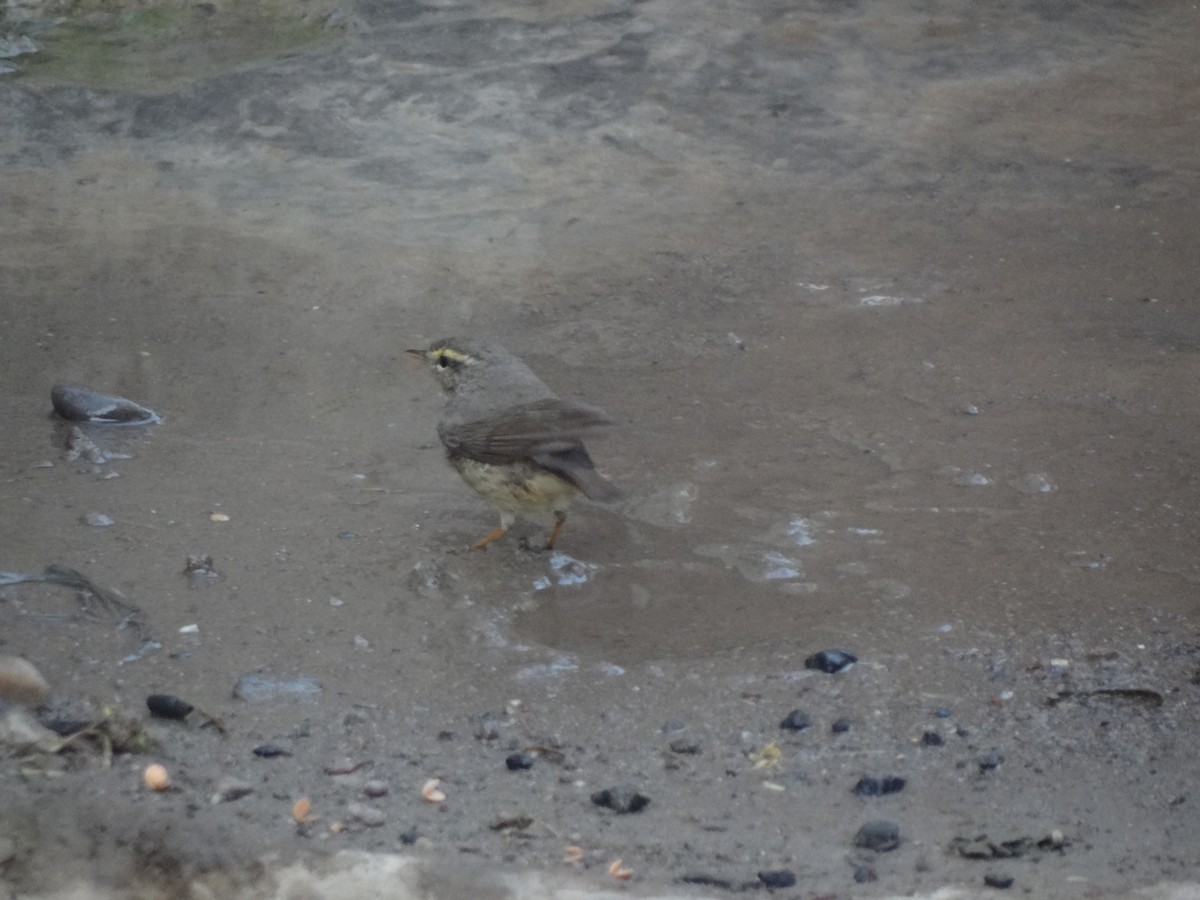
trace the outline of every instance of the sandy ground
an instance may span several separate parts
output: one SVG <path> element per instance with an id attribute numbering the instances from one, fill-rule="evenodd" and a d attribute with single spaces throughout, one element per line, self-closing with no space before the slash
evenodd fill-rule
<path id="1" fill-rule="evenodd" d="M 364 896 L 381 884 L 410 897 L 721 896 L 762 887 L 758 872 L 789 869 L 798 880 L 777 897 L 976 896 L 991 875 L 1034 897 L 1196 897 L 1200 867 L 1199 558 L 1200 13 L 1194 3 L 748 2 L 373 2 L 277 5 L 260 21 L 233 4 L 74 7 L 0 85 L 0 570 L 31 572 L 67 564 L 142 608 L 141 631 L 81 613 L 73 591 L 35 583 L 0 587 L 0 651 L 29 658 L 54 686 L 44 717 L 144 716 L 147 694 L 176 693 L 218 717 L 228 730 L 153 720 L 151 752 L 104 759 L 93 744 L 46 759 L 12 753 L 0 768 L 0 897 Z M 561 395 L 604 406 L 619 424 L 591 453 L 627 496 L 618 510 L 578 507 L 554 556 L 521 549 L 535 522 L 484 553 L 465 552 L 496 520 L 440 458 L 437 387 L 401 351 L 452 333 L 486 334 L 518 351 Z M 63 459 L 69 426 L 50 415 L 50 386 L 67 380 L 122 394 L 159 411 L 162 425 L 87 432 L 113 458 L 99 465 Z M 316 680 L 319 693 L 240 700 L 234 682 L 251 674 Z M 902 840 L 891 852 L 856 849 L 852 837 L 870 819 L 896 823 Z M 643 812 L 617 815 L 589 798 L 622 783 L 651 798 Z M 1034 845 L 1017 858 L 967 858 L 955 840 L 980 838 Z M 804 668 L 805 657 L 829 647 L 854 651 L 860 663 L 834 676 Z M 903 791 L 875 798 L 852 794 L 861 776 L 906 778 Z M 182 573 L 189 554 L 211 554 L 219 579 L 201 588 Z M 139 773 L 153 759 L 170 768 L 174 789 L 153 795 Z M 46 10 L 10 3 L 8 30 Z M 317 821 L 297 826 L 291 806 L 305 795 Z M 446 802 L 423 803 L 419 789 L 439 777 Z M 779 727 L 798 708 L 813 724 L 801 732 Z M 526 750 L 533 768 L 509 772 L 505 757 Z M 232 779 L 253 792 L 213 803 Z M 265 743 L 292 755 L 255 757 Z"/>

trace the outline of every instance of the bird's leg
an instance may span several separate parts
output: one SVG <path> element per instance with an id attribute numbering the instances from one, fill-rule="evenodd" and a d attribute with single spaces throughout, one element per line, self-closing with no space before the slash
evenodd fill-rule
<path id="1" fill-rule="evenodd" d="M 565 511 L 554 511 L 555 523 L 545 549 L 549 550 L 553 550 L 562 527 L 565 522 L 566 516 Z"/>
<path id="2" fill-rule="evenodd" d="M 504 536 L 515 521 L 515 516 L 509 513 L 502 512 L 499 526 L 478 542 L 472 545 L 472 549 L 477 550 L 481 550 L 485 548 L 491 543 Z"/>
<path id="3" fill-rule="evenodd" d="M 498 527 L 478 542 L 472 545 L 471 549 L 476 550 L 480 550 L 485 549 L 488 545 L 502 537 L 506 534 L 507 530 L 502 527 Z"/>

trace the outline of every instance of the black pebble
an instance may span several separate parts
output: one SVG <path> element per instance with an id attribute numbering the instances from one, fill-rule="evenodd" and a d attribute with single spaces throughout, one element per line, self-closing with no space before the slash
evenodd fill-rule
<path id="1" fill-rule="evenodd" d="M 518 752 L 509 755 L 505 761 L 507 768 L 511 771 L 526 770 L 533 767 L 535 760 L 533 756 L 525 753 Z"/>
<path id="2" fill-rule="evenodd" d="M 414 826 L 399 835 L 399 839 L 402 845 L 409 846 L 415 844 L 419 836 L 418 830 L 416 826 Z"/>
<path id="3" fill-rule="evenodd" d="M 833 649 L 818 652 L 805 659 L 805 668 L 814 669 L 831 674 L 839 672 L 857 662 L 857 657 L 848 651 Z"/>
<path id="4" fill-rule="evenodd" d="M 698 755 L 702 752 L 699 744 L 687 739 L 680 738 L 670 742 L 669 749 L 674 753 L 682 755 Z"/>
<path id="5" fill-rule="evenodd" d="M 900 845 L 899 830 L 897 824 L 887 821 L 871 821 L 862 825 L 854 837 L 853 844 L 858 847 L 881 852 L 893 850 Z"/>
<path id="6" fill-rule="evenodd" d="M 906 779 L 896 776 L 887 776 L 881 779 L 872 777 L 863 777 L 856 784 L 852 790 L 853 793 L 862 796 L 879 796 L 899 792 L 906 786 Z"/>
<path id="7" fill-rule="evenodd" d="M 922 736 L 920 742 L 921 746 L 929 747 L 942 746 L 944 743 L 944 739 L 939 733 L 931 731 L 926 731 Z"/>
<path id="8" fill-rule="evenodd" d="M 831 726 L 832 733 L 839 734 L 845 733 L 849 731 L 851 726 L 850 720 L 846 717 L 842 717 L 833 722 Z"/>
<path id="9" fill-rule="evenodd" d="M 994 748 L 988 753 L 981 756 L 977 761 L 981 771 L 988 771 L 996 768 L 1004 762 L 1004 755 Z"/>
<path id="10" fill-rule="evenodd" d="M 155 694 L 147 697 L 146 704 L 152 716 L 166 719 L 181 720 L 185 719 L 194 709 L 193 705 L 173 695 L 161 694 Z"/>
<path id="11" fill-rule="evenodd" d="M 619 785 L 593 793 L 590 798 L 594 804 L 611 809 L 618 813 L 635 813 L 641 811 L 650 803 L 650 799 L 629 785 Z"/>
<path id="12" fill-rule="evenodd" d="M 793 887 L 796 883 L 796 876 L 791 870 L 785 869 L 776 870 L 760 871 L 758 877 L 761 883 L 769 889 L 786 888 Z"/>
<path id="13" fill-rule="evenodd" d="M 805 713 L 800 710 L 792 710 L 780 723 L 780 727 L 787 730 L 800 731 L 810 727 L 811 723 L 810 717 Z"/>
<path id="14" fill-rule="evenodd" d="M 1014 884 L 1014 878 L 1010 876 L 993 874 L 986 874 L 983 879 L 986 886 L 999 889 L 1008 889 Z"/>
<path id="15" fill-rule="evenodd" d="M 292 757 L 293 753 L 278 745 L 268 743 L 255 747 L 252 752 L 257 756 L 263 758 Z"/>

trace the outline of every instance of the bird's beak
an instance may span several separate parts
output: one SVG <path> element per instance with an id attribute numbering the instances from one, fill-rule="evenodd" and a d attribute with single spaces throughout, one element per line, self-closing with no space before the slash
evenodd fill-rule
<path id="1" fill-rule="evenodd" d="M 405 352 L 414 357 L 422 360 L 426 360 L 426 351 L 423 349 L 406 349 Z"/>

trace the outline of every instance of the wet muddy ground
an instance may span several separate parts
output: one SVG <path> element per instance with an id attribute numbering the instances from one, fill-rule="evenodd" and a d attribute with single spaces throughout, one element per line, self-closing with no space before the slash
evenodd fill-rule
<path id="1" fill-rule="evenodd" d="M 996 892 L 983 879 L 1038 897 L 1189 896 L 1200 868 L 1198 555 L 1200 14 L 1193 3 L 468 2 L 361 2 L 323 9 L 279 3 L 260 21 L 218 2 L 133 17 L 129 7 L 75 6 L 0 83 L 0 570 L 33 573 L 66 564 L 141 607 L 143 628 L 123 628 L 58 585 L 0 586 L 0 650 L 32 660 L 54 688 L 44 717 L 142 716 L 148 693 L 177 693 L 225 724 L 152 722 L 150 754 L 11 754 L 2 765 L 0 896 L 288 896 L 288 864 L 346 850 L 404 854 L 412 897 L 597 896 L 603 891 L 714 897 L 762 887 L 759 872 L 792 871 L 794 897 Z M 496 519 L 445 464 L 437 441 L 438 389 L 402 351 L 459 332 L 507 343 L 563 396 L 605 407 L 618 426 L 589 449 L 626 498 L 616 510 L 577 506 L 555 554 L 531 552 L 545 526 L 530 522 L 485 552 L 465 551 Z M 69 426 L 49 413 L 55 382 L 78 382 L 136 399 L 162 415 L 160 426 L 86 429 L 111 460 L 65 460 Z M 319 692 L 244 699 L 232 691 L 242 675 L 315 680 Z M 900 846 L 882 852 L 854 846 L 858 827 L 875 819 L 899 826 Z M 590 798 L 624 783 L 651 799 L 642 811 L 618 815 Z M 811 653 L 852 650 L 859 664 L 833 676 L 804 667 Z M 860 777 L 903 777 L 903 791 L 871 798 L 851 793 Z M 156 795 L 141 784 L 147 762 L 166 764 L 175 787 Z M 45 9 L 16 3 L 3 28 L 28 30 Z M 184 575 L 188 555 L 212 555 L 216 580 Z M 419 790 L 436 777 L 446 802 L 426 803 Z M 297 826 L 291 809 L 302 796 L 316 821 Z M 794 709 L 810 717 L 804 731 L 779 727 Z M 254 791 L 212 803 L 232 779 Z M 521 751 L 534 766 L 510 772 L 505 758 Z"/>

